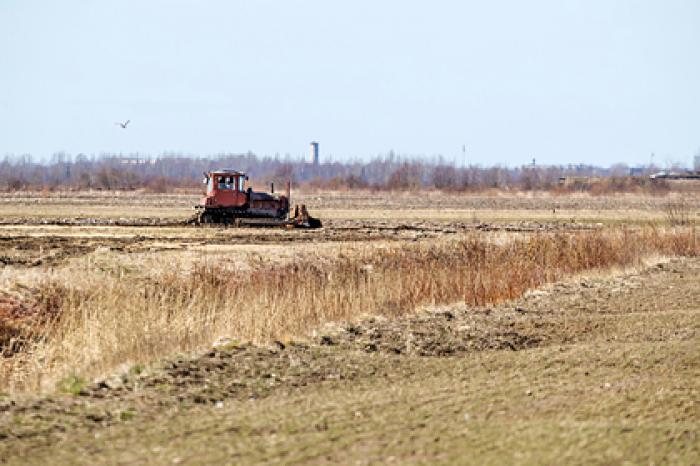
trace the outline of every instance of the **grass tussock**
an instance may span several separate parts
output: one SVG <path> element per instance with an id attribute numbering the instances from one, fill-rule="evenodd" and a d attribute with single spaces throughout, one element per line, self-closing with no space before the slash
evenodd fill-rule
<path id="1" fill-rule="evenodd" d="M 126 275 L 104 276 L 90 287 L 47 284 L 56 296 L 51 298 L 60 304 L 60 318 L 54 318 L 10 357 L 5 357 L 0 370 L 0 388 L 7 390 L 32 390 L 55 387 L 56 381 L 69 374 L 91 377 L 128 362 L 147 361 L 172 353 L 203 347 L 222 335 L 261 342 L 302 335 L 323 322 L 351 319 L 363 314 L 401 315 L 424 305 L 462 301 L 472 305 L 486 305 L 517 297 L 527 290 L 572 274 L 592 269 L 637 265 L 650 254 L 698 256 L 700 248 L 695 229 L 673 231 L 616 229 L 612 230 L 574 233 L 538 234 L 522 239 L 500 244 L 492 242 L 483 234 L 475 234 L 451 241 L 392 246 L 382 249 L 344 255 L 322 262 L 309 257 L 284 265 L 255 264 L 250 270 L 227 270 L 215 264 L 203 261 L 189 272 L 174 270 L 156 274 L 147 280 Z"/>

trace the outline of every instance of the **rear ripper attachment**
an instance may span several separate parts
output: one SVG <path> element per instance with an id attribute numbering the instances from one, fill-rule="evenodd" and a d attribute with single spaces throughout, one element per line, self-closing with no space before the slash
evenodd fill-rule
<path id="1" fill-rule="evenodd" d="M 248 177 L 245 173 L 230 169 L 224 169 L 205 173 L 206 193 L 200 204 L 194 207 L 198 212 L 194 219 L 195 224 L 218 224 L 238 226 L 263 227 L 318 228 L 322 226 L 321 221 L 309 215 L 305 205 L 296 205 L 290 215 L 290 185 L 288 181 L 286 195 L 275 194 L 273 184 L 270 193 L 256 192 L 246 185 Z"/>

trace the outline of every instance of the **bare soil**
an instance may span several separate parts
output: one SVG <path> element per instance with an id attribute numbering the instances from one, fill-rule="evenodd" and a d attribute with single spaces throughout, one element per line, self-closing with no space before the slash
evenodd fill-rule
<path id="1" fill-rule="evenodd" d="M 700 409 L 700 259 L 675 259 L 638 271 L 583 276 L 532 291 L 515 301 L 482 309 L 459 304 L 426 308 L 404 318 L 367 317 L 356 321 L 331 323 L 299 339 L 259 347 L 232 337 L 201 353 L 175 355 L 150 365 L 134 364 L 96 381 L 67 376 L 50 396 L 0 394 L 0 464 L 190 464 L 331 463 L 618 464 L 629 463 L 700 464 Z M 309 231 L 277 229 L 198 228 L 187 224 L 197 193 L 165 194 L 86 192 L 78 193 L 21 193 L 0 195 L 0 341 L 4 342 L 6 361 L 18 355 L 11 343 L 24 328 L 40 328 L 58 306 L 42 287 L 57 277 L 91 287 L 90 271 L 140 278 L 156 270 L 186 269 L 186 265 L 210 258 L 239 269 L 252 259 L 282 263 L 307 254 L 321 259 L 351 253 L 354 248 L 381 248 L 394 242 L 441 241 L 471 230 L 495 231 L 493 241 L 503 241 L 535 231 L 597 229 L 607 224 L 668 224 L 667 206 L 677 197 L 522 194 L 456 195 L 441 193 L 304 193 L 293 196 L 324 221 L 324 229 Z M 692 222 L 700 219 L 700 196 L 684 198 L 685 214 Z"/>
<path id="2" fill-rule="evenodd" d="M 678 194 L 659 195 L 622 194 L 593 196 L 585 193 L 556 195 L 551 193 L 533 192 L 455 193 L 435 191 L 413 192 L 387 192 L 357 191 L 341 192 L 324 191 L 320 192 L 292 192 L 292 203 L 303 203 L 312 208 L 343 209 L 421 209 L 425 208 L 452 209 L 538 210 L 544 208 L 570 210 L 588 209 L 593 210 L 649 210 L 662 209 L 669 200 L 683 195 L 693 208 L 700 208 L 700 201 L 696 195 Z M 82 208 L 117 206 L 133 212 L 156 208 L 167 211 L 172 208 L 189 209 L 200 200 L 202 194 L 197 191 L 186 191 L 168 194 L 133 191 L 67 191 L 63 192 L 26 192 L 0 193 L 0 205 L 15 208 L 25 205 L 32 206 L 35 210 L 49 205 L 55 212 L 57 207 L 73 206 L 76 211 Z"/>
<path id="3" fill-rule="evenodd" d="M 217 226 L 210 227 L 182 225 L 168 228 L 138 225 L 113 225 L 96 221 L 90 226 L 55 223 L 50 225 L 19 221 L 18 225 L 0 228 L 0 266 L 5 265 L 29 267 L 47 266 L 54 267 L 70 259 L 87 255 L 99 249 L 125 253 L 153 252 L 196 249 L 205 246 L 266 245 L 395 241 L 414 241 L 438 238 L 476 230 L 483 231 L 526 232 L 563 230 L 576 231 L 599 228 L 595 225 L 576 223 L 547 224 L 535 222 L 522 222 L 507 224 L 468 223 L 464 222 L 386 221 L 330 220 L 324 228 L 317 230 L 309 230 L 274 228 L 241 228 Z"/>
<path id="4" fill-rule="evenodd" d="M 700 462 L 698 399 L 700 395 L 700 260 L 679 258 L 636 272 L 600 277 L 588 276 L 536 290 L 514 302 L 491 308 L 469 308 L 460 304 L 424 310 L 411 317 L 395 319 L 372 318 L 330 325 L 311 334 L 309 340 L 278 342 L 266 348 L 230 340 L 202 354 L 177 356 L 148 367 L 134 366 L 103 380 L 68 385 L 75 394 L 44 397 L 3 397 L 0 402 L 0 464 L 94 464 L 329 463 L 385 464 L 394 463 L 554 464 L 666 463 L 693 464 Z"/>
<path id="5" fill-rule="evenodd" d="M 547 223 L 567 222 L 590 223 L 602 222 L 606 223 L 664 221 L 669 205 L 681 199 L 690 216 L 697 220 L 700 216 L 700 195 L 675 193 L 664 196 L 627 195 L 597 196 L 571 194 L 558 196 L 546 193 L 521 193 L 465 194 L 434 192 L 359 192 L 292 193 L 292 203 L 306 204 L 311 214 L 324 220 L 383 220 L 387 219 L 451 221 L 458 220 L 462 222 L 510 223 L 525 220 Z M 186 221 L 193 213 L 192 206 L 199 202 L 201 195 L 196 192 L 173 194 L 154 194 L 139 192 L 110 192 L 86 191 L 75 192 L 36 193 L 32 192 L 0 193 L 0 224 L 129 225 L 176 225 Z"/>

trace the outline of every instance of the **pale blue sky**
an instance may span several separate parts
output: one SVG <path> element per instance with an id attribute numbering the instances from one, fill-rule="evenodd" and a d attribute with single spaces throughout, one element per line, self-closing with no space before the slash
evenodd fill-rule
<path id="1" fill-rule="evenodd" d="M 57 150 L 72 153 L 135 152 L 155 154 L 172 151 L 201 155 L 250 150 L 259 154 L 306 154 L 309 140 L 320 140 L 322 157 L 333 154 L 334 159 L 363 158 L 390 151 L 414 155 L 460 157 L 465 143 L 469 163 L 520 165 L 536 157 L 539 163 L 648 163 L 652 151 L 660 165 L 674 160 L 688 164 L 700 145 L 700 0 L 621 1 L 607 0 L 576 1 L 254 0 L 167 0 L 63 1 L 0 0 L 0 153 L 28 153 L 45 158 Z M 116 120 L 133 120 L 126 131 L 114 125 Z"/>

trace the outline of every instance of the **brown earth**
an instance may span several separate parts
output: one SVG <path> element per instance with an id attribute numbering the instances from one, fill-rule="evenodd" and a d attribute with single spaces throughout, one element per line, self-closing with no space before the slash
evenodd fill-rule
<path id="1" fill-rule="evenodd" d="M 421 192 L 345 192 L 293 193 L 292 202 L 307 205 L 311 214 L 324 220 L 389 219 L 396 217 L 414 220 L 459 220 L 463 222 L 509 223 L 525 220 L 553 223 L 576 221 L 586 223 L 620 223 L 661 222 L 667 219 L 669 205 L 681 203 L 693 219 L 700 218 L 700 196 L 676 193 L 665 196 L 628 195 L 598 196 L 571 194 L 558 196 L 545 193 L 524 193 L 462 194 L 433 191 Z M 181 224 L 193 215 L 192 206 L 199 201 L 200 195 L 195 192 L 176 194 L 152 194 L 140 192 L 84 192 L 35 193 L 31 192 L 0 193 L 0 224 L 128 225 L 139 226 Z"/>
<path id="2" fill-rule="evenodd" d="M 635 328 L 635 321 L 649 323 L 661 311 L 668 313 L 679 313 L 679 322 L 690 316 L 696 316 L 700 308 L 700 283 L 692 283 L 700 278 L 700 262 L 696 260 L 676 260 L 669 263 L 662 263 L 641 272 L 612 278 L 590 278 L 568 283 L 559 283 L 527 293 L 525 297 L 503 306 L 477 309 L 456 305 L 435 309 L 428 313 L 405 319 L 393 320 L 371 318 L 367 321 L 332 327 L 319 343 L 362 348 L 368 351 L 382 351 L 390 353 L 426 356 L 441 356 L 495 349 L 519 350 L 537 346 L 556 344 L 573 344 L 604 336 L 611 331 L 609 324 L 628 325 L 624 336 L 614 331 L 608 341 L 619 341 L 623 338 L 689 339 L 695 337 L 700 327 L 700 320 L 688 327 L 684 326 L 658 328 L 659 336 L 652 337 L 649 329 Z"/>
<path id="3" fill-rule="evenodd" d="M 444 209 L 457 208 L 461 209 L 538 210 L 542 208 L 572 210 L 588 209 L 597 210 L 620 210 L 624 209 L 645 210 L 662 209 L 668 201 L 678 195 L 655 195 L 623 194 L 592 196 L 584 193 L 557 195 L 540 192 L 523 193 L 502 191 L 493 193 L 453 193 L 436 191 L 408 192 L 376 192 L 359 190 L 344 192 L 340 191 L 302 192 L 292 193 L 292 203 L 305 203 L 309 208 L 350 209 L 381 209 L 404 208 L 416 209 L 429 208 Z M 169 194 L 134 191 L 96 191 L 30 192 L 0 193 L 0 206 L 16 207 L 26 205 L 37 209 L 43 206 L 58 207 L 73 206 L 74 210 L 94 206 L 119 206 L 136 211 L 152 208 L 167 209 L 174 207 L 180 210 L 189 209 L 200 200 L 202 193 L 195 191 Z M 696 195 L 684 195 L 693 208 L 700 208 L 700 198 Z"/>
<path id="4" fill-rule="evenodd" d="M 149 367 L 135 366 L 106 379 L 87 384 L 78 379 L 66 380 L 61 389 L 77 394 L 46 397 L 6 397 L 0 401 L 0 463 L 109 464 L 238 463 L 429 463 L 666 463 L 697 464 L 700 460 L 698 443 L 700 380 L 700 259 L 677 259 L 636 272 L 609 277 L 585 277 L 533 291 L 519 300 L 497 307 L 473 309 L 459 304 L 427 310 L 396 320 L 372 318 L 329 326 L 316 332 L 305 342 L 279 342 L 264 348 L 230 340 L 204 354 L 174 357 Z"/>
<path id="5" fill-rule="evenodd" d="M 330 220 L 324 228 L 317 230 L 306 230 L 275 228 L 240 228 L 183 226 L 176 228 L 147 228 L 139 225 L 115 226 L 97 221 L 89 227 L 56 223 L 50 226 L 40 226 L 20 221 L 17 226 L 0 230 L 0 265 L 32 267 L 43 266 L 55 267 L 69 259 L 89 254 L 100 248 L 125 253 L 152 252 L 168 250 L 183 250 L 208 245 L 301 244 L 307 243 L 421 240 L 453 235 L 475 230 L 488 231 L 525 232 L 562 230 L 575 231 L 598 228 L 589 224 L 545 224 L 534 222 L 520 222 L 512 224 L 497 224 L 452 222 L 356 221 Z"/>

